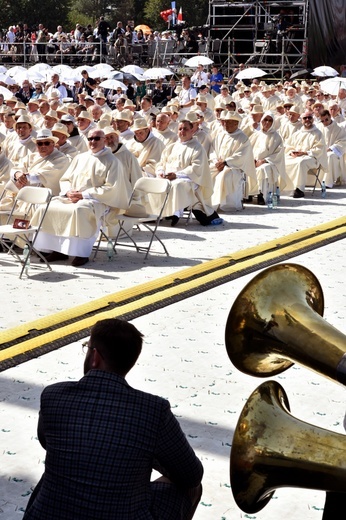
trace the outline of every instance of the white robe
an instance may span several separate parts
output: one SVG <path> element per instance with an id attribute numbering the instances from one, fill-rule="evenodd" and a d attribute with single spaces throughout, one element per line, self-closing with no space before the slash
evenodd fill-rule
<path id="1" fill-rule="evenodd" d="M 164 216 L 168 216 L 172 215 L 186 207 L 197 204 L 202 200 L 202 206 L 198 206 L 198 209 L 202 209 L 208 216 L 214 212 L 208 205 L 213 190 L 207 155 L 202 145 L 194 138 L 184 143 L 179 140 L 164 149 L 161 160 L 158 164 L 156 170 L 156 174 L 173 172 L 177 174 L 178 178 L 172 181 L 172 186 L 164 212 Z M 151 200 L 150 205 L 156 204 Z M 153 210 L 157 212 L 158 206 Z"/>
<path id="2" fill-rule="evenodd" d="M 268 191 L 274 192 L 278 185 L 281 191 L 287 186 L 285 166 L 284 149 L 282 140 L 278 132 L 271 128 L 268 132 L 259 131 L 255 133 L 249 138 L 253 148 L 253 152 L 255 161 L 265 159 L 267 162 L 257 167 L 256 168 L 256 172 L 258 185 L 265 199 L 267 197 Z"/>
<path id="3" fill-rule="evenodd" d="M 225 211 L 232 209 L 240 210 L 243 208 L 242 204 L 242 200 L 245 194 L 245 187 L 246 179 L 249 179 L 250 191 L 254 194 L 258 192 L 254 164 L 254 159 L 251 145 L 247 136 L 239 128 L 231 134 L 224 131 L 219 133 L 215 139 L 213 145 L 213 149 L 210 159 L 211 171 L 214 184 L 214 191 L 212 197 L 212 204 L 215 209 L 219 207 Z M 226 166 L 219 173 L 214 164 L 219 160 L 226 161 Z"/>
<path id="4" fill-rule="evenodd" d="M 143 142 L 139 142 L 134 138 L 130 140 L 126 143 L 126 147 L 132 152 L 137 159 L 141 168 L 149 175 L 154 176 L 155 174 L 155 169 L 157 164 L 160 160 L 162 153 L 164 149 L 164 145 L 162 141 L 150 133 L 147 139 Z"/>
<path id="5" fill-rule="evenodd" d="M 328 167 L 322 178 L 328 188 L 332 188 L 334 183 L 339 179 L 343 184 L 346 180 L 346 167 L 345 163 L 346 141 L 346 129 L 341 127 L 334 121 L 329 126 L 324 126 L 320 127 L 325 140 L 328 160 Z"/>
<path id="6" fill-rule="evenodd" d="M 102 218 L 110 207 L 116 209 L 120 213 L 127 209 L 129 201 L 125 178 L 121 164 L 112 153 L 109 148 L 104 148 L 100 153 L 95 155 L 90 152 L 77 155 L 73 160 L 60 183 L 60 196 L 52 200 L 35 245 L 38 250 L 48 251 L 53 250 L 69 255 L 86 257 L 90 255 L 92 248 L 97 236 Z M 69 199 L 64 196 L 69 190 L 75 190 L 83 193 L 84 198 L 73 204 Z M 32 219 L 33 225 L 37 224 L 40 213 L 40 207 L 35 213 Z"/>
<path id="7" fill-rule="evenodd" d="M 287 177 L 288 183 L 285 190 L 293 190 L 297 188 L 304 191 L 307 180 L 308 170 L 318 168 L 319 164 L 325 171 L 328 165 L 327 158 L 326 147 L 322 133 L 313 125 L 311 129 L 307 130 L 304 127 L 293 134 L 287 145 L 285 159 Z M 299 157 L 292 157 L 290 154 L 291 151 L 301 151 L 309 153 Z"/>

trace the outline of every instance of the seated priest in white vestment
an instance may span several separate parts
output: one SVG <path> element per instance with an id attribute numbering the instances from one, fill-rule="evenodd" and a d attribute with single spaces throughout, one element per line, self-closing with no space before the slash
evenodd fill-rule
<path id="1" fill-rule="evenodd" d="M 172 226 L 176 225 L 183 214 L 184 208 L 192 206 L 194 215 L 199 222 L 203 225 L 215 225 L 223 222 L 212 208 L 210 199 L 213 190 L 207 155 L 203 147 L 193 136 L 194 131 L 192 123 L 186 120 L 179 122 L 178 135 L 178 141 L 166 147 L 163 153 L 160 161 L 156 169 L 156 175 L 170 180 L 172 184 L 164 214 L 165 216 L 170 217 Z"/>
<path id="2" fill-rule="evenodd" d="M 320 112 L 320 118 L 321 122 L 319 126 L 323 134 L 327 149 L 328 167 L 322 178 L 325 182 L 327 188 L 333 188 L 334 184 L 346 183 L 346 166 L 345 162 L 346 142 L 346 128 L 339 125 L 336 121 L 332 120 L 330 112 L 327 109 Z"/>
<path id="3" fill-rule="evenodd" d="M 225 111 L 221 116 L 223 121 L 224 127 L 216 136 L 213 143 L 213 150 L 210 157 L 210 165 L 214 186 L 214 191 L 212 197 L 212 204 L 215 209 L 219 208 L 224 211 L 228 211 L 232 209 L 242 210 L 242 200 L 246 192 L 250 189 L 250 195 L 258 193 L 253 153 L 249 139 L 238 126 L 242 119 L 240 114 L 236 112 Z M 246 185 L 249 187 L 246 191 Z"/>
<path id="4" fill-rule="evenodd" d="M 88 137 L 89 151 L 76 156 L 73 160 L 60 182 L 60 196 L 52 200 L 43 223 L 42 229 L 37 238 L 35 245 L 36 249 L 49 253 L 46 258 L 50 262 L 68 259 L 68 256 L 74 256 L 72 263 L 76 268 L 87 263 L 94 243 L 98 235 L 102 218 L 111 208 L 119 213 L 123 212 L 128 208 L 129 194 L 122 166 L 120 162 L 106 145 L 104 131 L 96 128 L 90 131 Z M 33 225 L 37 224 L 40 212 L 38 208 L 32 219 Z"/>
<path id="5" fill-rule="evenodd" d="M 261 120 L 261 130 L 252 134 L 249 139 L 252 144 L 256 170 L 257 181 L 259 189 L 258 204 L 264 204 L 269 191 L 275 192 L 278 186 L 282 192 L 287 184 L 286 179 L 284 149 L 282 138 L 275 129 L 274 122 L 274 112 L 266 111 Z"/>
<path id="6" fill-rule="evenodd" d="M 304 192 L 309 170 L 318 168 L 321 164 L 322 169 L 327 170 L 328 165 L 326 147 L 322 133 L 313 123 L 313 114 L 310 112 L 304 112 L 301 116 L 303 127 L 292 135 L 286 146 L 285 165 L 286 163 L 287 183 L 286 190 L 294 191 L 292 196 L 297 199 L 305 196 Z"/>
<path id="7" fill-rule="evenodd" d="M 132 129 L 134 133 L 134 137 L 126 142 L 126 146 L 134 155 L 137 159 L 140 166 L 147 176 L 154 176 L 156 166 L 160 159 L 165 146 L 164 143 L 153 134 L 150 129 L 147 120 L 141 117 L 135 120 Z"/>

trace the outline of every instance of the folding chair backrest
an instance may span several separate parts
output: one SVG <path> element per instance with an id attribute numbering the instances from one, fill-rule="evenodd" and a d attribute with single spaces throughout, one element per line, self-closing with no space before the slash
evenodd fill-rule
<path id="1" fill-rule="evenodd" d="M 150 178 L 144 177 L 137 180 L 134 187 L 134 192 L 139 191 L 147 194 L 151 193 L 156 194 L 168 193 L 171 187 L 171 183 L 168 179 L 158 178 Z"/>
<path id="2" fill-rule="evenodd" d="M 15 200 L 25 202 L 29 204 L 43 204 L 48 202 L 51 197 L 52 193 L 50 189 L 41 187 L 26 186 L 20 189 Z"/>

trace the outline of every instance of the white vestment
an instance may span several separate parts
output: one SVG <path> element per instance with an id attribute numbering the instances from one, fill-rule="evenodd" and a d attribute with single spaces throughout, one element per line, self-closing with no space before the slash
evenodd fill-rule
<path id="1" fill-rule="evenodd" d="M 161 155 L 164 149 L 164 145 L 162 141 L 156 137 L 150 132 L 146 140 L 142 142 L 137 141 L 135 137 L 131 140 L 127 141 L 126 146 L 134 155 L 137 159 L 141 168 L 148 174 L 152 176 L 155 175 L 155 169 L 158 162 L 160 161 Z"/>
<path id="2" fill-rule="evenodd" d="M 52 250 L 73 256 L 89 257 L 99 230 L 101 219 L 111 206 L 114 211 L 123 212 L 127 209 L 129 200 L 124 174 L 121 164 L 112 153 L 109 148 L 104 148 L 100 153 L 94 154 L 87 152 L 76 156 L 73 160 L 60 183 L 60 196 L 52 200 L 35 245 L 38 250 L 48 251 Z M 70 190 L 82 192 L 84 198 L 73 204 L 65 195 Z M 32 219 L 33 225 L 37 224 L 40 213 L 40 208 L 37 209 Z"/>
<path id="3" fill-rule="evenodd" d="M 214 148 L 210 158 L 211 171 L 214 183 L 214 192 L 212 196 L 212 205 L 216 209 L 220 206 L 221 209 L 226 211 L 230 209 L 242 210 L 242 200 L 245 194 L 245 183 L 247 179 L 249 180 L 250 190 L 252 194 L 258 193 L 252 148 L 248 137 L 238 128 L 236 131 L 230 134 L 224 131 L 220 132 L 216 137 L 213 144 Z M 214 164 L 219 160 L 225 161 L 226 165 L 219 173 Z"/>
<path id="4" fill-rule="evenodd" d="M 304 127 L 293 134 L 286 147 L 286 152 L 285 159 L 287 178 L 288 183 L 285 190 L 293 190 L 297 188 L 304 191 L 307 180 L 308 170 L 317 168 L 320 164 L 325 171 L 328 165 L 325 142 L 322 133 L 314 125 L 308 131 Z M 290 154 L 291 151 L 300 151 L 305 152 L 308 154 L 293 158 Z"/>
<path id="5" fill-rule="evenodd" d="M 323 179 L 328 188 L 332 188 L 334 183 L 339 179 L 343 184 L 346 180 L 346 167 L 345 163 L 346 141 L 346 129 L 341 127 L 334 121 L 329 125 L 320 127 L 325 140 L 328 160 L 328 166 L 327 170 L 324 174 Z"/>
<path id="6" fill-rule="evenodd" d="M 281 191 L 285 188 L 287 183 L 286 178 L 284 151 L 283 143 L 279 134 L 274 130 L 272 126 L 267 133 L 262 131 L 254 133 L 250 138 L 253 149 L 253 152 L 255 161 L 259 160 L 263 160 L 267 161 L 256 168 L 257 181 L 260 190 L 266 199 L 268 191 L 275 192 L 277 186 Z"/>

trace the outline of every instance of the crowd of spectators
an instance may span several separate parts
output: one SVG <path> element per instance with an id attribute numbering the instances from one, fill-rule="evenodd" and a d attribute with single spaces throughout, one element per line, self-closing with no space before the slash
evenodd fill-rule
<path id="1" fill-rule="evenodd" d="M 124 25 L 120 20 L 113 29 L 102 15 L 95 28 L 90 24 L 85 27 L 77 23 L 74 29 L 68 30 L 59 25 L 54 33 L 49 31 L 43 24 L 39 24 L 37 29 L 33 29 L 22 23 L 10 27 L 0 35 L 0 53 L 3 63 L 41 62 L 78 64 L 82 62 L 91 64 L 109 59 L 114 61 L 118 61 L 123 65 L 133 62 L 133 51 L 138 52 L 138 46 L 142 46 L 140 60 L 149 64 L 152 54 L 149 49 L 160 41 L 171 41 L 175 43 L 171 50 L 172 56 L 174 51 L 191 55 L 198 53 L 200 43 L 206 40 L 201 32 L 178 25 L 175 30 L 168 30 L 161 32 L 146 29 L 146 26 L 139 26 L 135 29 L 130 22 Z"/>

